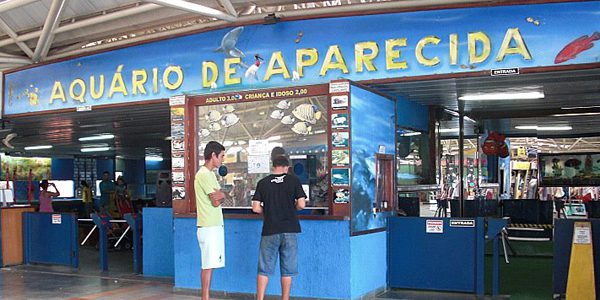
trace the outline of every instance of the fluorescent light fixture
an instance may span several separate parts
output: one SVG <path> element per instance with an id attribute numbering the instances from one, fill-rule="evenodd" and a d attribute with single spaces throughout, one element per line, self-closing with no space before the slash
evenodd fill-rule
<path id="1" fill-rule="evenodd" d="M 164 138 L 165 141 L 169 141 L 172 140 L 172 136 L 168 136 Z"/>
<path id="2" fill-rule="evenodd" d="M 28 150 L 26 151 L 33 150 L 37 150 L 50 149 L 54 147 L 51 145 L 39 145 L 37 146 L 30 146 L 24 147 L 24 150 Z"/>
<path id="3" fill-rule="evenodd" d="M 246 144 L 246 141 L 242 140 L 240 140 L 236 143 L 238 143 L 238 145 L 242 145 Z"/>
<path id="4" fill-rule="evenodd" d="M 163 158 L 160 156 L 145 156 L 145 161 L 148 161 L 159 162 L 163 161 Z"/>
<path id="5" fill-rule="evenodd" d="M 409 132 L 401 134 L 401 136 L 417 136 L 423 134 L 420 132 Z"/>
<path id="6" fill-rule="evenodd" d="M 228 147 L 233 145 L 235 143 L 232 141 L 224 141 L 223 144 L 224 147 Z"/>
<path id="7" fill-rule="evenodd" d="M 459 132 L 459 128 L 443 128 L 438 131 L 441 133 L 448 133 Z"/>
<path id="8" fill-rule="evenodd" d="M 113 139 L 115 136 L 112 134 L 103 134 L 101 135 L 91 136 L 87 137 L 83 137 L 78 139 L 80 141 L 93 141 L 98 140 Z"/>
<path id="9" fill-rule="evenodd" d="M 600 115 L 600 112 L 589 112 L 587 113 L 568 113 L 558 114 L 554 114 L 551 116 L 558 117 L 567 117 L 584 116 L 593 116 Z"/>
<path id="10" fill-rule="evenodd" d="M 587 109 L 600 108 L 600 106 L 582 106 L 578 107 L 561 107 L 562 110 L 566 110 L 583 109 Z"/>
<path id="11" fill-rule="evenodd" d="M 110 147 L 91 147 L 87 148 L 83 148 L 79 151 L 84 152 L 99 152 L 106 151 L 110 150 Z"/>
<path id="12" fill-rule="evenodd" d="M 520 126 L 515 126 L 516 129 L 522 130 L 526 130 L 547 131 L 567 131 L 572 130 L 572 127 L 567 125 L 563 126 L 546 126 L 526 125 L 518 125 Z"/>
<path id="13" fill-rule="evenodd" d="M 281 136 L 272 136 L 270 137 L 269 137 L 265 140 L 271 141 L 280 140 L 281 138 Z"/>
<path id="14" fill-rule="evenodd" d="M 314 134 L 321 134 L 326 132 L 326 130 L 318 130 L 314 131 Z"/>
<path id="15" fill-rule="evenodd" d="M 486 100 L 506 100 L 529 99 L 539 99 L 544 98 L 544 93 L 535 91 L 533 92 L 527 92 L 505 93 L 496 93 L 480 94 L 476 94 L 466 95 L 459 97 L 459 100 L 471 101 Z"/>

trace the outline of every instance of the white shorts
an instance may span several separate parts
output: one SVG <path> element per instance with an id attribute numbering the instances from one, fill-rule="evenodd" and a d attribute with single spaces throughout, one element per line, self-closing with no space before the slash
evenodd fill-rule
<path id="1" fill-rule="evenodd" d="M 224 226 L 210 226 L 208 227 L 197 227 L 197 237 L 201 253 L 202 270 L 203 269 L 223 268 L 225 264 Z"/>

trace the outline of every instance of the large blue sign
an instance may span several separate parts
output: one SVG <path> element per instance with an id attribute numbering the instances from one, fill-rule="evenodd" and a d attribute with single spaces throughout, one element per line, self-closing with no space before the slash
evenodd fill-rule
<path id="1" fill-rule="evenodd" d="M 229 28 L 146 44 L 42 66 L 5 75 L 5 115 L 68 108 L 87 105 L 100 105 L 163 98 L 182 93 L 200 94 L 250 89 L 323 83 L 338 78 L 361 80 L 466 72 L 501 68 L 550 66 L 569 64 L 595 63 L 600 61 L 600 32 L 600 1 L 586 2 L 506 6 L 428 11 L 284 22 L 273 25 L 257 25 Z"/>

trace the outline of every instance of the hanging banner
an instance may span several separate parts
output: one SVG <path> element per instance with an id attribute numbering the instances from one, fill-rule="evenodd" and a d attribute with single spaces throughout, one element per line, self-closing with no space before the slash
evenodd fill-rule
<path id="1" fill-rule="evenodd" d="M 438 10 L 280 22 L 272 25 L 253 25 L 232 27 L 144 44 L 5 74 L 4 107 L 6 115 L 70 108 L 168 98 L 174 95 L 210 94 L 244 90 L 324 84 L 340 77 L 356 81 L 501 69 L 552 66 L 598 62 L 599 47 L 600 1 L 579 2 L 502 6 Z M 332 90 L 342 90 L 344 87 L 333 85 Z"/>

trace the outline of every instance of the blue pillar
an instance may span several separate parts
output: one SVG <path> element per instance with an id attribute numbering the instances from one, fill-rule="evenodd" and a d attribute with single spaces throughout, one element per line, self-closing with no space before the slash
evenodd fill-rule
<path id="1" fill-rule="evenodd" d="M 108 259 L 107 255 L 108 251 L 108 243 L 107 230 L 108 226 L 111 226 L 111 223 L 103 224 L 103 222 L 106 222 L 99 217 L 98 214 L 92 214 L 92 218 L 99 231 L 99 247 L 100 269 L 103 271 L 108 271 Z"/>
<path id="2" fill-rule="evenodd" d="M 141 239 L 142 215 L 140 214 L 125 214 L 124 217 L 131 229 L 133 233 L 133 260 L 134 272 L 138 274 L 142 273 L 142 262 L 143 264 L 142 249 Z"/>

